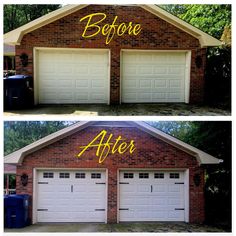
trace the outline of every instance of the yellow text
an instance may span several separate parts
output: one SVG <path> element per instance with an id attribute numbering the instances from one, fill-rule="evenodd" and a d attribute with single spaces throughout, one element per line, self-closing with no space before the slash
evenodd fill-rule
<path id="1" fill-rule="evenodd" d="M 116 24 L 118 17 L 116 15 L 112 23 L 113 24 L 105 24 L 102 26 L 98 25 L 103 22 L 106 18 L 107 17 L 105 13 L 92 13 L 94 14 L 87 15 L 79 20 L 81 22 L 87 19 L 87 23 L 84 29 L 82 36 L 84 38 L 89 38 L 93 37 L 97 35 L 101 32 L 102 36 L 106 36 L 106 44 L 109 44 L 112 40 L 115 35 L 120 36 L 124 35 L 127 31 L 128 35 L 133 35 L 137 36 L 141 31 L 141 25 L 139 24 L 135 24 L 131 23 L 133 22 Z M 97 21 L 93 22 L 92 19 L 95 16 L 100 18 Z"/>
<path id="2" fill-rule="evenodd" d="M 88 149 L 93 147 L 97 147 L 96 156 L 99 157 L 99 162 L 100 164 L 104 162 L 107 157 L 109 153 L 113 154 L 117 153 L 122 154 L 126 152 L 128 150 L 131 155 L 135 150 L 134 139 L 129 142 L 125 142 L 125 138 L 123 140 L 121 136 L 119 136 L 112 142 L 111 143 L 113 135 L 114 134 L 110 134 L 106 140 L 105 139 L 107 132 L 106 130 L 102 130 L 88 145 L 78 147 L 83 149 L 78 155 L 78 157 L 81 157 L 84 152 Z"/>

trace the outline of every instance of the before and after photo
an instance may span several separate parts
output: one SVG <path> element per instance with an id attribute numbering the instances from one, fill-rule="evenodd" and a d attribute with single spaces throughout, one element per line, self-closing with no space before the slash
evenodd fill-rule
<path id="1" fill-rule="evenodd" d="M 3 67 L 4 197 L 4 234 L 53 232 L 58 233 L 167 233 L 232 233 L 232 127 L 233 117 L 231 113 L 231 4 L 64 4 L 51 5 L 41 4 L 3 4 Z"/>

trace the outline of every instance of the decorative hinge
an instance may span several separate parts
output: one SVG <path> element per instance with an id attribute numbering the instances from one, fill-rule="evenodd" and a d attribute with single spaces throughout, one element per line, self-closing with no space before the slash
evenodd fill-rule
<path id="1" fill-rule="evenodd" d="M 38 182 L 38 184 L 48 184 L 48 182 Z"/>
<path id="2" fill-rule="evenodd" d="M 98 184 L 105 184 L 103 185 L 107 184 L 105 182 L 103 183 L 95 183 Z"/>
<path id="3" fill-rule="evenodd" d="M 119 182 L 119 184 L 130 184 L 127 182 Z"/>
<path id="4" fill-rule="evenodd" d="M 186 210 L 183 208 L 175 208 L 175 210 Z"/>
<path id="5" fill-rule="evenodd" d="M 48 211 L 48 209 L 37 209 L 37 211 Z"/>
<path id="6" fill-rule="evenodd" d="M 175 182 L 175 184 L 184 184 L 184 182 Z"/>
<path id="7" fill-rule="evenodd" d="M 105 211 L 105 209 L 95 209 L 95 211 Z"/>
<path id="8" fill-rule="evenodd" d="M 129 208 L 119 208 L 119 210 L 129 210 Z"/>

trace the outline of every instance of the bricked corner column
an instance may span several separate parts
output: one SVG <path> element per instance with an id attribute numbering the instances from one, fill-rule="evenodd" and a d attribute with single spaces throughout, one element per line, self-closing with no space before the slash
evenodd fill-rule
<path id="1" fill-rule="evenodd" d="M 111 55 L 110 62 L 111 60 L 110 73 L 110 104 L 119 104 L 120 102 L 120 48 L 118 47 L 111 50 Z"/>
<path id="2" fill-rule="evenodd" d="M 192 50 L 192 56 L 191 61 L 192 61 L 191 65 L 190 94 L 190 103 L 195 104 L 200 104 L 204 102 L 204 92 L 205 78 L 206 58 L 206 49 L 204 48 L 200 49 L 198 49 Z"/>
<path id="3" fill-rule="evenodd" d="M 107 219 L 107 223 L 117 223 L 117 169 L 115 168 L 113 168 L 108 170 L 108 200 Z"/>
<path id="4" fill-rule="evenodd" d="M 190 170 L 189 180 L 190 186 L 190 201 L 189 212 L 190 210 L 189 221 L 191 223 L 203 223 L 205 219 L 205 210 L 204 191 L 204 169 L 202 168 L 192 168 L 194 169 Z M 194 175 L 196 174 L 200 176 L 200 182 L 199 186 L 196 186 L 195 182 L 194 184 Z"/>

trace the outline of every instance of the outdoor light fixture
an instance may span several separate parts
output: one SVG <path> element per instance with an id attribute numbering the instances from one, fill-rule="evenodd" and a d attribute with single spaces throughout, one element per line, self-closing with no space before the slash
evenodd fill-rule
<path id="1" fill-rule="evenodd" d="M 198 186 L 200 185 L 201 181 L 201 179 L 200 174 L 195 174 L 193 178 L 195 186 L 199 187 Z"/>
<path id="2" fill-rule="evenodd" d="M 202 66 L 202 57 L 201 56 L 197 56 L 195 60 L 195 63 L 198 69 L 200 69 Z"/>
<path id="3" fill-rule="evenodd" d="M 22 53 L 20 56 L 21 63 L 23 67 L 26 67 L 28 64 L 28 55 L 26 53 Z"/>
<path id="4" fill-rule="evenodd" d="M 28 182 L 28 175 L 24 173 L 24 174 L 21 175 L 21 182 L 23 186 L 27 186 Z"/>

